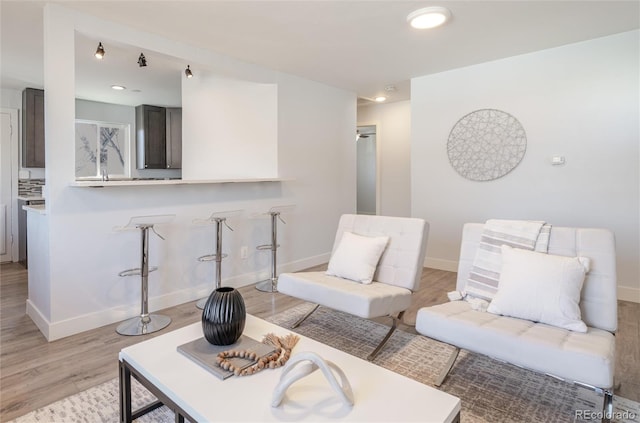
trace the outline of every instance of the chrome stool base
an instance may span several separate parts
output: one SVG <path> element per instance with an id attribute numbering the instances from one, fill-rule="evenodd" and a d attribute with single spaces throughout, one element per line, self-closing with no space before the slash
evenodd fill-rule
<path id="1" fill-rule="evenodd" d="M 171 322 L 171 318 L 167 316 L 155 314 L 151 314 L 145 317 L 139 316 L 126 320 L 117 327 L 116 332 L 121 335 L 132 336 L 144 335 L 158 331 L 168 326 Z"/>
<path id="2" fill-rule="evenodd" d="M 208 297 L 204 297 L 197 301 L 196 306 L 199 309 L 203 310 L 205 306 L 207 301 L 208 301 Z"/>
<path id="3" fill-rule="evenodd" d="M 277 289 L 277 278 L 271 278 L 273 279 L 269 279 L 261 281 L 256 284 L 256 289 L 263 292 L 269 292 L 274 293 L 278 292 Z"/>
<path id="4" fill-rule="evenodd" d="M 215 283 L 214 290 L 220 288 L 222 283 L 221 270 L 222 259 L 226 258 L 228 255 L 222 252 L 222 223 L 230 230 L 233 231 L 227 222 L 227 218 L 238 214 L 243 210 L 233 210 L 235 211 L 215 212 L 207 219 L 197 219 L 193 222 L 197 224 L 204 225 L 215 223 L 216 243 L 216 253 L 206 255 L 196 258 L 200 262 L 206 262 L 215 261 Z M 202 298 L 197 301 L 196 306 L 199 310 L 204 310 L 205 306 L 210 294 L 206 297 Z"/>
<path id="5" fill-rule="evenodd" d="M 267 214 L 270 216 L 271 226 L 271 243 L 257 246 L 255 249 L 259 251 L 264 250 L 271 250 L 271 278 L 259 282 L 255 285 L 256 289 L 262 292 L 274 293 L 278 292 L 277 285 L 278 280 L 276 263 L 277 257 L 277 251 L 280 246 L 277 240 L 277 220 L 279 219 L 282 223 L 286 223 L 281 216 L 281 212 L 291 209 L 294 206 L 277 206 L 271 208 Z"/>
<path id="6" fill-rule="evenodd" d="M 165 328 L 171 323 L 171 318 L 163 315 L 150 314 L 148 307 L 148 283 L 149 273 L 157 270 L 157 266 L 149 266 L 149 228 L 161 239 L 165 239 L 154 230 L 154 224 L 167 223 L 175 217 L 174 215 L 158 215 L 156 216 L 148 216 L 132 217 L 126 226 L 119 228 L 121 230 L 136 229 L 140 231 L 141 239 L 141 249 L 140 254 L 141 266 L 138 268 L 128 269 L 117 274 L 121 277 L 136 276 L 140 275 L 141 287 L 141 310 L 138 316 L 128 319 L 123 322 L 116 328 L 116 332 L 121 335 L 134 336 L 143 335 L 155 332 Z"/>

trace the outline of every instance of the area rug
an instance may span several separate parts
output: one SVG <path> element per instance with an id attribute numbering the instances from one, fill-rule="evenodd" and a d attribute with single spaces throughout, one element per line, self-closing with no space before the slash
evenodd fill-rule
<path id="1" fill-rule="evenodd" d="M 496 422 L 577 422 L 600 421 L 603 397 L 590 389 L 494 360 L 485 356 L 461 350 L 454 366 L 439 389 L 462 399 L 461 421 L 465 423 Z M 388 326 L 352 316 L 348 314 L 320 307 L 294 331 L 361 358 L 367 357 L 388 331 Z M 453 350 L 452 346 L 418 335 L 397 330 L 373 362 L 378 365 L 418 381 L 432 386 Z M 640 422 L 640 403 L 614 396 L 614 410 L 612 421 L 621 423 Z M 312 304 L 303 304 L 281 313 L 268 320 L 280 326 L 289 327 L 312 308 Z"/>
<path id="2" fill-rule="evenodd" d="M 602 396 L 589 389 L 539 374 L 462 350 L 446 380 L 439 389 L 461 398 L 462 402 L 461 421 L 465 423 L 524 422 L 577 422 L 600 421 Z M 385 325 L 321 307 L 294 331 L 364 359 L 372 351 L 388 330 Z M 451 346 L 421 336 L 398 330 L 373 362 L 378 365 L 431 386 L 453 350 Z M 14 420 L 15 423 L 38 422 L 117 422 L 119 417 L 119 399 L 118 378 L 54 403 Z M 613 421 L 621 423 L 640 423 L 640 403 L 615 396 Z M 302 304 L 266 320 L 287 328 L 311 308 L 311 304 Z M 136 420 L 141 423 L 174 422 L 174 414 L 164 406 Z M 136 408 L 154 400 L 153 395 L 134 381 L 132 388 L 132 399 Z"/>

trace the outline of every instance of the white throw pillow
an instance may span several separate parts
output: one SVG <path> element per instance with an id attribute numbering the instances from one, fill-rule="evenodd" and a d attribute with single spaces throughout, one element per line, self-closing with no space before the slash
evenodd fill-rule
<path id="1" fill-rule="evenodd" d="M 379 260 L 389 240 L 388 236 L 377 236 L 373 237 L 358 235 L 351 232 L 344 232 L 338 246 L 332 256 L 330 260 L 326 274 L 352 280 L 366 284 L 371 284 Z"/>
<path id="2" fill-rule="evenodd" d="M 582 320 L 579 306 L 580 294 L 585 276 L 589 269 L 589 259 L 584 257 L 567 257 L 541 253 L 514 248 L 502 245 L 502 267 L 498 290 L 487 311 L 491 313 L 514 317 L 547 324 L 578 332 L 587 332 L 587 327 Z"/>

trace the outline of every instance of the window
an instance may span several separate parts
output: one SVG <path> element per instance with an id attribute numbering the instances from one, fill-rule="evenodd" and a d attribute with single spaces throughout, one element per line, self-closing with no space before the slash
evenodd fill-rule
<path id="1" fill-rule="evenodd" d="M 130 174 L 129 154 L 130 150 L 129 145 L 130 125 L 97 121 L 81 120 L 76 120 L 75 128 L 76 164 L 75 174 L 77 179 L 92 178 L 128 178 Z"/>

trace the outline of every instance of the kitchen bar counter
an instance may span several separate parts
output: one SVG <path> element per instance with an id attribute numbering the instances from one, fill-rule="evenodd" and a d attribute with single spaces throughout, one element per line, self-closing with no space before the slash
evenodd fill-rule
<path id="1" fill-rule="evenodd" d="M 75 187 L 83 187 L 98 188 L 107 187 L 130 186 L 168 185 L 220 184 L 227 183 L 244 183 L 267 182 L 279 182 L 291 180 L 292 179 L 280 178 L 275 177 L 273 178 L 254 178 L 232 179 L 200 180 L 165 179 L 131 180 L 112 180 L 108 181 L 96 180 L 79 180 L 71 182 L 68 186 Z"/>

